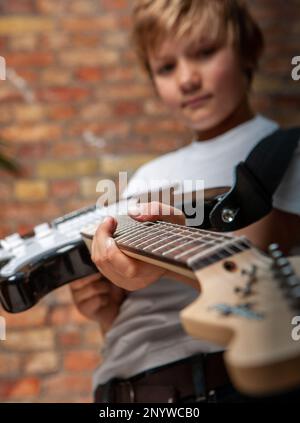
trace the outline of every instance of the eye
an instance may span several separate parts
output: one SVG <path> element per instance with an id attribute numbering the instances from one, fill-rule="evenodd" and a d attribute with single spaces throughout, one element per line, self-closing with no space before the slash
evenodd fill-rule
<path id="1" fill-rule="evenodd" d="M 161 75 L 161 76 L 169 74 L 175 69 L 175 63 L 167 63 L 163 65 L 162 65 L 157 68 L 155 72 L 157 75 Z"/>
<path id="2" fill-rule="evenodd" d="M 217 52 L 217 47 L 215 46 L 208 46 L 206 47 L 202 47 L 195 51 L 193 55 L 196 58 L 208 58 L 215 54 L 216 50 Z"/>

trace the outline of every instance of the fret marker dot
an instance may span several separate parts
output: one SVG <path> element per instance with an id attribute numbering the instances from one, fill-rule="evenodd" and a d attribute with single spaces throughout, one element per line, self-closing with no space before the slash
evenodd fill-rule
<path id="1" fill-rule="evenodd" d="M 231 261 L 226 261 L 223 263 L 223 267 L 224 267 L 226 271 L 233 272 L 237 271 L 237 266 L 235 262 Z"/>

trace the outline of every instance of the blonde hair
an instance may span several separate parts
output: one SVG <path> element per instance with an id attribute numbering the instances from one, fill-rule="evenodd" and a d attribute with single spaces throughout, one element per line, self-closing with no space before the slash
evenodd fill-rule
<path id="1" fill-rule="evenodd" d="M 148 57 L 149 50 L 154 51 L 170 34 L 175 40 L 186 36 L 196 37 L 207 32 L 212 39 L 225 39 L 229 37 L 241 61 L 241 65 L 251 81 L 254 72 L 257 68 L 264 46 L 264 40 L 261 30 L 250 14 L 243 0 L 134 0 L 132 39 L 139 61 L 148 74 L 152 77 Z"/>

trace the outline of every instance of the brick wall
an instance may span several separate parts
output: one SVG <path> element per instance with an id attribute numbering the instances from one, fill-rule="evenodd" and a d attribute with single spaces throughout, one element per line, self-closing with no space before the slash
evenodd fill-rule
<path id="1" fill-rule="evenodd" d="M 10 152 L 21 164 L 21 175 L 17 178 L 1 173 L 0 186 L 0 238 L 15 231 L 25 233 L 35 225 L 94 202 L 96 198 L 96 182 L 101 178 L 114 178 L 120 169 L 132 172 L 141 164 L 158 155 L 180 147 L 189 141 L 189 135 L 178 123 L 174 122 L 152 93 L 151 87 L 138 68 L 127 38 L 130 21 L 129 16 L 130 0 L 0 0 L 0 55 L 6 58 L 9 71 L 8 80 L 0 83 L 0 139 L 6 141 Z M 1 311 L 1 315 L 7 318 L 7 341 L 0 342 L 0 402 L 17 401 L 70 402 L 91 401 L 91 373 L 100 360 L 98 352 L 101 340 L 96 325 L 83 319 L 72 305 L 67 286 L 49 295 L 30 311 L 13 316 Z M 257 109 L 285 125 L 300 124 L 300 83 L 291 79 L 291 58 L 300 54 L 299 40 L 300 34 L 300 0 L 251 0 L 251 8 L 261 24 L 267 37 L 267 49 L 261 70 L 255 82 L 253 100 Z"/>

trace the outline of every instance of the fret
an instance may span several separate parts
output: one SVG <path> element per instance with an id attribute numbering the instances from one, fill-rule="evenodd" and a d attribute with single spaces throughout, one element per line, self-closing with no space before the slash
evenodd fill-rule
<path id="1" fill-rule="evenodd" d="M 115 236 L 120 236 L 126 234 L 127 230 L 129 233 L 129 231 L 137 226 L 138 225 L 132 224 L 121 225 L 119 224 L 115 233 Z"/>
<path id="2" fill-rule="evenodd" d="M 194 244 L 196 240 L 195 239 L 191 239 L 178 246 L 176 246 L 173 248 L 164 252 L 163 252 L 162 256 L 172 254 L 177 251 L 178 254 L 178 250 L 180 250 L 191 244 Z"/>
<path id="3" fill-rule="evenodd" d="M 176 242 L 178 243 L 178 242 L 182 240 L 178 240 L 178 239 L 175 235 L 170 238 L 173 238 L 175 237 L 175 240 L 173 240 L 167 243 L 168 244 L 163 244 L 163 245 L 159 247 L 154 249 L 153 251 L 152 249 L 152 252 L 156 252 L 173 244 Z"/>
<path id="4" fill-rule="evenodd" d="M 145 228 L 141 227 L 135 227 L 120 237 L 116 237 L 117 241 L 121 242 L 125 242 L 128 238 L 129 240 L 134 236 L 135 236 L 139 234 L 143 234 L 146 232 Z"/>
<path id="5" fill-rule="evenodd" d="M 232 241 L 232 240 L 224 242 L 222 245 L 216 245 L 211 247 L 207 249 L 205 250 L 207 251 L 197 253 L 192 257 L 190 259 L 191 263 L 193 261 L 197 261 L 197 260 L 202 258 L 204 255 L 205 254 L 207 255 L 215 252 L 216 249 L 224 249 L 227 244 L 229 246 Z"/>
<path id="6" fill-rule="evenodd" d="M 118 228 L 115 233 L 114 236 L 116 237 L 120 237 L 124 235 L 134 227 L 136 225 L 127 225 L 124 227 Z"/>
<path id="7" fill-rule="evenodd" d="M 161 239 L 161 236 L 159 236 L 160 240 L 152 243 L 143 247 L 143 250 L 146 251 L 150 250 L 150 253 L 153 247 L 157 248 L 161 243 L 163 243 L 162 247 L 163 246 L 165 245 L 165 241 L 169 240 L 175 237 L 175 241 L 178 241 L 178 238 L 176 238 L 176 235 L 171 235 L 164 239 Z"/>
<path id="8" fill-rule="evenodd" d="M 231 235 L 221 234 L 217 232 L 201 230 L 202 229 L 192 228 L 187 228 L 180 225 L 172 224 L 165 222 L 158 222 L 158 223 L 167 228 L 171 227 L 181 235 L 182 234 L 195 237 L 198 239 L 204 239 L 205 241 L 213 239 L 214 240 L 218 242 L 222 242 L 225 240 L 231 240 L 235 238 L 235 237 Z"/>
<path id="9" fill-rule="evenodd" d="M 226 241 L 221 245 L 212 247 L 203 252 L 197 254 L 189 258 L 187 262 L 190 267 L 195 270 L 198 270 L 211 264 L 222 259 L 232 256 L 235 252 L 236 248 L 240 252 L 250 247 L 250 243 L 246 242 L 244 238 L 240 238 L 236 240 L 232 239 L 230 241 Z"/>
<path id="10" fill-rule="evenodd" d="M 126 244 L 129 246 L 131 246 L 137 248 L 143 243 L 150 239 L 151 239 L 159 233 L 161 233 L 162 232 L 157 230 L 155 231 L 151 231 L 151 232 L 146 234 L 146 235 L 136 237 L 130 242 Z"/>
<path id="11" fill-rule="evenodd" d="M 134 221 L 130 222 L 128 218 L 126 224 L 118 225 L 118 229 L 115 234 L 116 242 L 124 247 L 142 254 L 148 254 L 159 259 L 181 266 L 187 266 L 195 270 L 199 269 L 243 251 L 250 246 L 249 242 L 243 237 L 237 239 L 235 236 L 211 231 L 207 231 L 194 228 L 188 228 L 183 226 L 160 221 L 152 222 L 138 222 Z"/>
<path id="12" fill-rule="evenodd" d="M 126 242 L 127 245 L 130 246 L 135 246 L 135 248 L 140 242 L 140 241 L 144 239 L 145 240 L 150 237 L 154 237 L 152 236 L 162 232 L 157 229 L 153 229 L 155 230 L 147 231 L 143 232 L 142 234 L 140 233 L 130 239 L 130 242 Z M 138 244 L 137 245 L 133 245 L 136 244 L 136 243 L 138 242 Z"/>
<path id="13" fill-rule="evenodd" d="M 189 256 L 185 258 L 187 260 L 195 255 L 195 251 L 199 250 L 198 252 L 207 250 L 208 248 L 208 246 L 213 245 L 214 241 L 211 241 L 201 246 L 198 244 L 190 249 L 179 254 L 177 254 L 173 257 L 177 260 L 177 259 L 181 259 L 186 256 Z"/>
<path id="14" fill-rule="evenodd" d="M 161 240 L 161 236 L 163 235 L 167 235 L 167 237 L 169 236 L 169 232 L 167 231 L 163 231 L 159 230 L 155 232 L 157 233 L 151 233 L 144 241 L 140 242 L 133 247 L 137 248 L 141 248 L 144 244 L 147 244 L 147 242 L 150 242 L 158 238 Z"/>

